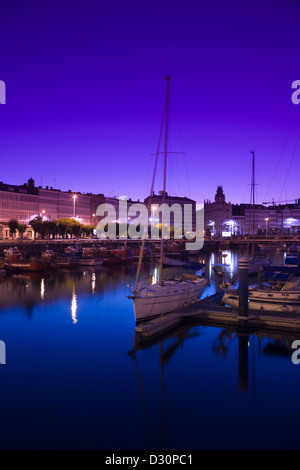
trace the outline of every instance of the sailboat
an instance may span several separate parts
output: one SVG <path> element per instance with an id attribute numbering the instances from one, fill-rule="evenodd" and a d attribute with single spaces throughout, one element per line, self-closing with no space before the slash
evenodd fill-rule
<path id="1" fill-rule="evenodd" d="M 265 284 L 260 287 L 249 287 L 249 310 L 263 310 L 277 312 L 289 312 L 300 313 L 300 277 L 295 277 L 291 274 L 288 279 L 282 286 L 279 281 L 279 288 L 277 285 Z M 238 308 L 239 304 L 239 294 L 237 289 L 229 289 L 224 295 L 222 301 L 225 304 L 233 307 Z"/>
<path id="2" fill-rule="evenodd" d="M 136 323 L 160 315 L 172 312 L 178 309 L 196 302 L 203 292 L 209 282 L 202 277 L 196 275 L 188 274 L 183 275 L 179 278 L 164 280 L 163 275 L 164 251 L 163 234 L 161 234 L 160 247 L 159 276 L 158 280 L 154 279 L 152 284 L 146 284 L 139 282 L 139 277 L 145 243 L 147 227 L 145 229 L 143 239 L 141 246 L 139 262 L 135 284 L 132 296 L 128 297 L 134 300 L 134 311 Z M 170 75 L 166 77 L 167 85 L 165 107 L 161 124 L 160 134 L 153 175 L 148 206 L 148 212 L 151 205 L 151 196 L 153 192 L 156 171 L 162 133 L 164 127 L 164 163 L 163 186 L 163 203 L 165 202 L 166 190 L 167 147 L 168 133 L 168 113 L 169 103 Z"/>
<path id="3" fill-rule="evenodd" d="M 255 253 L 255 238 L 254 240 L 255 232 L 255 172 L 255 160 L 254 151 L 251 151 L 252 157 L 252 173 L 251 190 L 250 203 L 249 220 L 247 252 L 248 260 L 248 271 L 249 275 L 258 273 L 260 267 L 263 266 L 270 265 L 271 261 L 268 257 L 263 254 L 259 254 Z M 249 257 L 250 238 L 250 231 L 251 213 L 252 215 L 252 255 L 253 256 Z"/>

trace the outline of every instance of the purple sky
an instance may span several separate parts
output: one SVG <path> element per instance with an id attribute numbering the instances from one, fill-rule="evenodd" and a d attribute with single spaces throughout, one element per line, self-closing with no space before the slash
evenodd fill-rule
<path id="1" fill-rule="evenodd" d="M 118 0 L 73 2 L 1 0 L 0 9 L 0 79 L 5 81 L 7 89 L 7 104 L 0 107 L 0 131 L 1 181 L 20 184 L 32 176 L 38 184 L 53 186 L 60 189 L 144 198 L 149 192 L 157 142 L 166 84 L 162 77 L 171 74 L 169 145 L 170 151 L 187 153 L 169 157 L 167 190 L 174 195 L 184 195 L 200 201 L 214 198 L 217 185 L 222 184 L 227 200 L 235 203 L 248 202 L 250 197 L 251 163 L 250 150 L 255 149 L 256 160 L 257 202 L 299 198 L 300 141 L 295 153 L 295 148 L 300 131 L 300 107 L 291 102 L 291 82 L 300 78 L 299 61 L 300 39 L 300 5 L 296 0 L 237 2 L 182 0 L 139 1 Z M 162 189 L 160 179 L 155 190 Z"/>

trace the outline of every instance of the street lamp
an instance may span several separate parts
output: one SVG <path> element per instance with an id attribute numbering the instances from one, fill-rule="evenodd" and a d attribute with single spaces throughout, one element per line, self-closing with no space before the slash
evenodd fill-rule
<path id="1" fill-rule="evenodd" d="M 75 193 L 73 196 L 74 203 L 73 212 L 73 216 L 75 219 L 76 215 L 75 207 L 77 195 Z"/>
<path id="2" fill-rule="evenodd" d="M 266 224 L 266 237 L 267 239 L 268 225 L 269 218 L 265 218 Z"/>

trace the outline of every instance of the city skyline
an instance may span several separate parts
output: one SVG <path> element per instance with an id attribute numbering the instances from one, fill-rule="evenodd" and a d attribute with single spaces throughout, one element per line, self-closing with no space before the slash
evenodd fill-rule
<path id="1" fill-rule="evenodd" d="M 171 195 L 184 195 L 200 203 L 207 199 L 213 200 L 217 185 L 223 186 L 227 201 L 237 204 L 250 202 L 251 150 L 256 150 L 256 199 L 257 203 L 298 199 L 298 173 L 300 165 L 299 134 L 298 130 L 300 107 L 292 103 L 292 83 L 299 78 L 296 53 L 299 42 L 297 16 L 300 7 L 293 1 L 285 3 L 264 2 L 241 6 L 238 2 L 208 4 L 182 1 L 145 4 L 115 1 L 108 3 L 88 1 L 84 10 L 76 3 L 64 2 L 41 8 L 35 0 L 28 6 L 18 1 L 13 5 L 3 1 L 1 8 L 3 23 L 0 33 L 2 52 L 0 79 L 6 83 L 6 105 L 0 108 L 0 145 L 3 162 L 1 180 L 6 183 L 22 184 L 31 176 L 38 185 L 60 188 L 65 191 L 103 193 L 107 196 L 126 195 L 134 200 L 148 196 L 151 181 L 165 91 L 164 75 L 171 75 L 169 150 L 185 154 L 169 156 L 167 190 Z M 159 179 L 154 192 L 163 188 Z"/>

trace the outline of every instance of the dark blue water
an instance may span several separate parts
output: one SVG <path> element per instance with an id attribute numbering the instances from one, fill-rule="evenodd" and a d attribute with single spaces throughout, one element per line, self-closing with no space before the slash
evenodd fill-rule
<path id="1" fill-rule="evenodd" d="M 154 449 L 299 448 L 298 436 L 300 383 L 300 367 L 291 362 L 291 343 L 298 335 L 268 335 L 257 332 L 247 335 L 221 327 L 187 326 L 145 349 L 135 349 L 135 325 L 132 301 L 127 298 L 134 281 L 136 266 L 116 269 L 104 268 L 55 272 L 46 277 L 42 275 L 19 275 L 11 276 L 0 282 L 0 339 L 6 342 L 6 365 L 0 365 L 0 448 L 5 449 Z M 206 274 L 211 275 L 212 283 L 206 294 L 214 292 L 219 286 L 206 256 Z M 228 263 L 236 270 L 237 253 L 228 253 Z"/>

